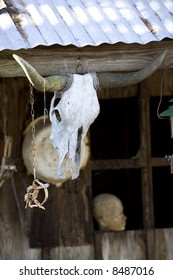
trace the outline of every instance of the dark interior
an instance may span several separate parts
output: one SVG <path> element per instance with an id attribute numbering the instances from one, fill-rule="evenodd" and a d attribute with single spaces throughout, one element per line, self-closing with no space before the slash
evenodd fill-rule
<path id="1" fill-rule="evenodd" d="M 138 97 L 125 98 L 104 100 L 100 100 L 100 114 L 96 120 L 92 125 L 90 129 L 91 143 L 91 158 L 93 161 L 99 159 L 125 159 L 133 157 L 137 154 L 139 147 L 139 126 Z M 139 229 L 143 229 L 142 204 L 141 175 L 141 168 L 137 169 L 102 170 L 92 172 L 92 187 L 93 197 L 100 193 L 111 193 L 117 195 L 121 200 L 124 206 L 124 212 L 127 217 L 127 221 L 126 230 Z M 173 205 L 172 201 L 173 193 L 173 176 L 170 172 L 170 167 L 153 167 L 153 189 L 155 225 L 156 228 L 173 227 L 173 221 L 168 213 L 173 213 Z M 152 157 L 164 157 L 171 154 L 173 143 L 170 134 L 170 124 L 168 119 L 161 120 L 157 117 L 157 108 L 159 101 L 159 97 L 152 97 L 150 101 L 151 131 L 151 151 Z M 170 97 L 164 97 L 160 110 L 166 110 Z M 98 229 L 95 223 L 95 229 Z"/>

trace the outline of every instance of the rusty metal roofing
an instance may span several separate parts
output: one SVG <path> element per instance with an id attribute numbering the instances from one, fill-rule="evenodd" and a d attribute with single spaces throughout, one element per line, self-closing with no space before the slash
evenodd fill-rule
<path id="1" fill-rule="evenodd" d="M 8 0 L 4 1 L 0 0 L 0 50 L 9 49 L 15 50 L 23 48 L 33 48 L 39 45 L 48 46 L 55 44 L 63 46 L 70 45 L 81 47 L 89 45 L 93 46 L 97 46 L 104 43 L 113 44 L 120 42 L 127 43 L 134 43 L 145 44 L 154 41 L 160 41 L 165 38 L 173 38 L 173 0 L 81 0 Z"/>

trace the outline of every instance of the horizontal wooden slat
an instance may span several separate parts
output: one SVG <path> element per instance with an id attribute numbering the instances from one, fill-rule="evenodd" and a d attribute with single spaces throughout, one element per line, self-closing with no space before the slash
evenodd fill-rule
<path id="1" fill-rule="evenodd" d="M 99 232 L 95 234 L 96 250 L 96 259 L 111 260 L 139 260 L 146 259 L 145 235 L 142 230 L 140 231 L 136 231 L 114 232 L 102 232 L 104 233 Z"/>
<path id="2" fill-rule="evenodd" d="M 124 169 L 141 168 L 145 166 L 145 163 L 143 159 L 141 158 L 136 158 L 132 159 L 116 159 L 98 160 L 92 160 L 91 163 L 91 169 L 94 170 L 106 170 L 111 169 L 113 170 Z M 165 159 L 163 158 L 159 158 L 152 158 L 152 166 L 154 167 L 165 166 L 169 166 L 170 163 Z"/>
<path id="3" fill-rule="evenodd" d="M 94 248 L 94 246 L 89 244 L 87 245 L 80 246 L 76 246 L 68 247 L 70 246 L 64 247 L 59 247 L 51 248 L 50 251 L 50 259 L 57 260 L 57 259 L 62 260 L 91 260 L 95 259 Z"/>
<path id="4" fill-rule="evenodd" d="M 168 66 L 172 67 L 173 63 L 173 48 L 172 41 L 168 40 L 169 41 L 157 42 L 152 42 L 146 45 L 132 44 L 129 45 L 121 43 L 114 45 L 107 45 L 107 44 L 95 47 L 88 47 L 78 48 L 73 46 L 59 47 L 61 46 L 43 47 L 39 47 L 31 49 L 15 51 L 14 53 L 19 55 L 25 59 L 35 67 L 40 74 L 44 76 L 69 73 L 77 73 L 113 71 L 133 71 L 141 69 L 145 67 L 150 63 L 162 52 L 167 48 L 167 55 L 162 66 Z M 25 75 L 22 69 L 12 57 L 12 51 L 8 50 L 0 52 L 0 77 L 10 77 L 23 76 Z"/>
<path id="5" fill-rule="evenodd" d="M 152 158 L 152 166 L 155 167 L 169 166 L 170 164 L 170 162 L 164 158 L 157 157 L 153 157 L 155 158 Z"/>
<path id="6" fill-rule="evenodd" d="M 99 170 L 118 169 L 139 168 L 140 168 L 144 166 L 144 164 L 143 160 L 139 159 L 109 159 L 107 160 L 97 160 L 91 161 L 91 169 L 94 170 Z"/>
<path id="7" fill-rule="evenodd" d="M 173 260 L 173 244 L 172 240 L 173 232 L 173 228 L 165 228 L 161 229 L 152 229 L 147 231 L 139 230 L 135 230 L 120 232 L 95 232 L 96 252 L 96 259 L 123 260 L 123 259 L 130 260 L 138 260 L 147 259 L 146 248 L 146 241 L 145 234 L 148 234 L 148 236 L 154 236 L 154 244 L 153 259 L 160 260 Z M 148 246 L 150 246 L 152 240 L 148 240 Z"/>

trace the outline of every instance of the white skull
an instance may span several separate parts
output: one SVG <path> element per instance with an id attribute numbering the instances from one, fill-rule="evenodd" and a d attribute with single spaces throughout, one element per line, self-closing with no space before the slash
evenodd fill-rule
<path id="1" fill-rule="evenodd" d="M 126 217 L 123 213 L 123 206 L 119 198 L 114 195 L 110 194 L 99 194 L 94 198 L 93 205 L 93 215 L 97 222 L 98 222 L 100 230 L 105 231 L 121 231 L 125 229 L 126 221 Z"/>
<path id="2" fill-rule="evenodd" d="M 81 149 L 81 144 L 90 126 L 98 115 L 100 110 L 96 91 L 93 84 L 93 74 L 78 75 L 80 74 L 73 74 L 73 81 L 71 87 L 63 93 L 62 97 L 59 103 L 55 107 L 55 101 L 58 97 L 58 93 L 55 92 L 51 102 L 50 111 L 50 120 L 52 124 L 51 133 L 50 138 L 54 147 L 57 151 L 59 160 L 58 161 L 58 165 L 57 174 L 59 178 L 64 178 L 66 172 L 62 167 L 65 159 L 66 165 L 65 169 L 70 171 L 72 175 L 72 179 L 76 179 L 79 174 L 80 161 Z M 57 110 L 59 112 L 60 122 L 57 118 Z"/>

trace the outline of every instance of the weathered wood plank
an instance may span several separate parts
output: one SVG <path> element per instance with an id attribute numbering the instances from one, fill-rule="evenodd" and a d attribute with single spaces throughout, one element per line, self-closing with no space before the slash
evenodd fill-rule
<path id="1" fill-rule="evenodd" d="M 138 96 L 138 85 L 136 84 L 134 85 L 122 88 L 121 87 L 113 88 L 105 88 L 97 91 L 97 92 L 99 99 L 107 99 L 120 98 L 133 97 Z"/>
<path id="2" fill-rule="evenodd" d="M 145 237 L 144 233 L 141 229 L 141 231 L 133 231 L 115 232 L 111 232 L 103 233 L 99 232 L 95 234 L 96 257 L 96 259 L 111 260 L 142 260 L 146 259 Z"/>
<path id="3" fill-rule="evenodd" d="M 142 158 L 135 157 L 137 158 L 127 159 L 117 159 L 99 160 L 92 160 L 91 163 L 91 169 L 94 170 L 112 170 L 125 169 L 144 168 L 145 166 L 145 162 L 143 158 L 141 157 Z M 151 163 L 153 167 L 165 166 L 169 166 L 170 164 L 170 162 L 164 158 L 154 157 L 156 158 L 151 158 Z"/>
<path id="4" fill-rule="evenodd" d="M 37 247 L 46 248 L 44 247 L 77 246 L 84 245 L 93 243 L 92 222 L 91 209 L 89 200 L 90 196 L 90 179 L 89 172 L 87 168 L 81 172 L 79 178 L 76 180 L 72 180 L 65 183 L 62 187 L 58 188 L 54 186 L 49 187 L 49 199 L 45 206 L 47 211 L 43 211 L 39 209 L 34 209 L 31 223 L 31 227 L 30 242 L 31 247 Z"/>
<path id="5" fill-rule="evenodd" d="M 139 122 L 140 130 L 141 154 L 145 162 L 145 167 L 142 168 L 141 177 L 142 175 L 142 186 L 143 208 L 143 216 L 144 228 L 146 229 L 155 227 L 154 226 L 153 201 L 152 186 L 152 171 L 151 150 L 151 144 L 150 123 L 150 101 L 149 97 L 146 96 L 146 92 L 150 89 L 146 86 L 148 86 L 148 83 L 144 82 L 142 82 L 140 88 L 140 110 L 139 108 L 140 114 L 140 124 Z"/>
<path id="6" fill-rule="evenodd" d="M 29 246 L 27 216 L 24 206 L 24 196 L 27 184 L 26 174 L 22 172 L 21 157 L 21 146 L 23 127 L 25 117 L 27 102 L 27 93 L 25 79 L 18 78 L 16 79 L 8 79 L 0 80 L 1 99 L 0 106 L 0 110 L 5 109 L 5 113 L 7 118 L 7 134 L 13 136 L 12 157 L 11 159 L 18 169 L 13 178 L 7 180 L 0 190 L 0 206 L 1 204 L 0 213 L 0 259 L 41 259 L 41 249 L 31 249 Z M 1 108 L 5 104 L 2 102 L 3 94 L 6 94 L 7 102 L 5 108 Z M 3 134 L 1 130 L 1 150 L 0 159 L 1 159 L 3 147 Z M 21 94 L 23 94 L 24 98 L 20 98 Z"/>
<path id="7" fill-rule="evenodd" d="M 153 158 L 152 159 L 152 166 L 154 167 L 169 166 L 170 166 L 170 161 L 169 161 L 164 158 L 155 157 Z"/>
<path id="8" fill-rule="evenodd" d="M 94 170 L 106 170 L 113 169 L 111 170 L 124 169 L 139 168 L 144 167 L 144 162 L 142 158 L 136 158 L 134 159 L 117 159 L 99 160 L 92 160 L 91 163 L 91 169 Z"/>
<path id="9" fill-rule="evenodd" d="M 96 259 L 122 260 L 124 259 L 129 260 L 139 260 L 148 259 L 147 253 L 146 234 L 148 237 L 148 241 L 151 247 L 151 242 L 153 242 L 154 251 L 153 254 L 153 259 L 158 260 L 173 260 L 173 245 L 172 240 L 173 232 L 173 228 L 164 228 L 162 229 L 153 229 L 145 231 L 143 230 L 130 231 L 118 232 L 109 232 L 105 233 L 101 232 L 97 232 L 95 235 Z"/>
<path id="10" fill-rule="evenodd" d="M 168 41 L 158 42 L 152 42 L 146 45 L 132 44 L 129 45 L 121 43 L 114 45 L 103 45 L 95 47 L 87 46 L 89 47 L 79 48 L 72 46 L 60 47 L 62 46 L 38 47 L 33 49 L 21 50 L 13 52 L 9 50 L 2 51 L 0 54 L 0 77 L 11 77 L 24 76 L 24 72 L 13 58 L 12 53 L 18 54 L 34 66 L 40 74 L 44 76 L 68 73 L 104 72 L 105 71 L 133 71 L 141 69 L 148 65 L 156 57 L 164 50 L 167 49 L 167 55 L 163 65 L 172 67 L 173 63 L 173 48 L 172 43 L 169 39 Z"/>
<path id="11" fill-rule="evenodd" d="M 156 229 L 155 232 L 155 259 L 158 260 L 173 260 L 173 244 L 172 240 L 173 234 L 173 228 L 165 228 L 161 229 Z"/>
<path id="12" fill-rule="evenodd" d="M 148 77 L 146 81 L 148 82 L 148 90 L 144 92 L 146 96 L 172 96 L 173 80 L 172 78 L 173 74 L 173 69 L 171 68 L 167 68 L 163 69 L 160 69 L 158 70 L 149 77 Z"/>
<path id="13" fill-rule="evenodd" d="M 145 166 L 141 170 L 142 197 L 143 209 L 143 222 L 144 230 L 146 231 L 154 228 L 154 215 L 153 194 L 152 171 L 151 148 L 151 143 L 150 120 L 150 98 L 145 94 L 151 89 L 147 81 L 145 81 L 140 84 L 140 98 L 139 102 L 140 106 L 139 110 L 140 112 L 140 120 L 139 124 L 140 128 L 140 145 L 141 153 L 145 162 Z M 151 234 L 149 239 L 146 232 L 147 246 L 147 259 L 153 259 L 154 249 L 154 236 Z"/>
<path id="14" fill-rule="evenodd" d="M 23 193 L 20 189 L 23 182 L 16 177 L 14 181 L 17 195 L 17 202 L 14 194 L 13 187 L 10 179 L 3 186 L 0 190 L 0 202 L 1 206 L 0 215 L 0 259 L 3 260 L 8 260 L 8 259 L 12 260 L 19 259 L 24 260 L 31 259 L 41 259 L 41 249 L 31 249 L 29 246 L 29 242 L 27 234 L 28 228 L 24 211 L 25 211 L 23 203 L 23 198 L 24 190 Z M 19 209 L 18 205 L 20 205 L 21 212 Z"/>
<path id="15" fill-rule="evenodd" d="M 86 245 L 78 246 L 73 246 L 61 247 L 63 246 L 52 248 L 50 251 L 50 258 L 52 259 L 69 260 L 91 260 L 95 259 L 94 248 L 94 246 L 90 244 Z"/>

